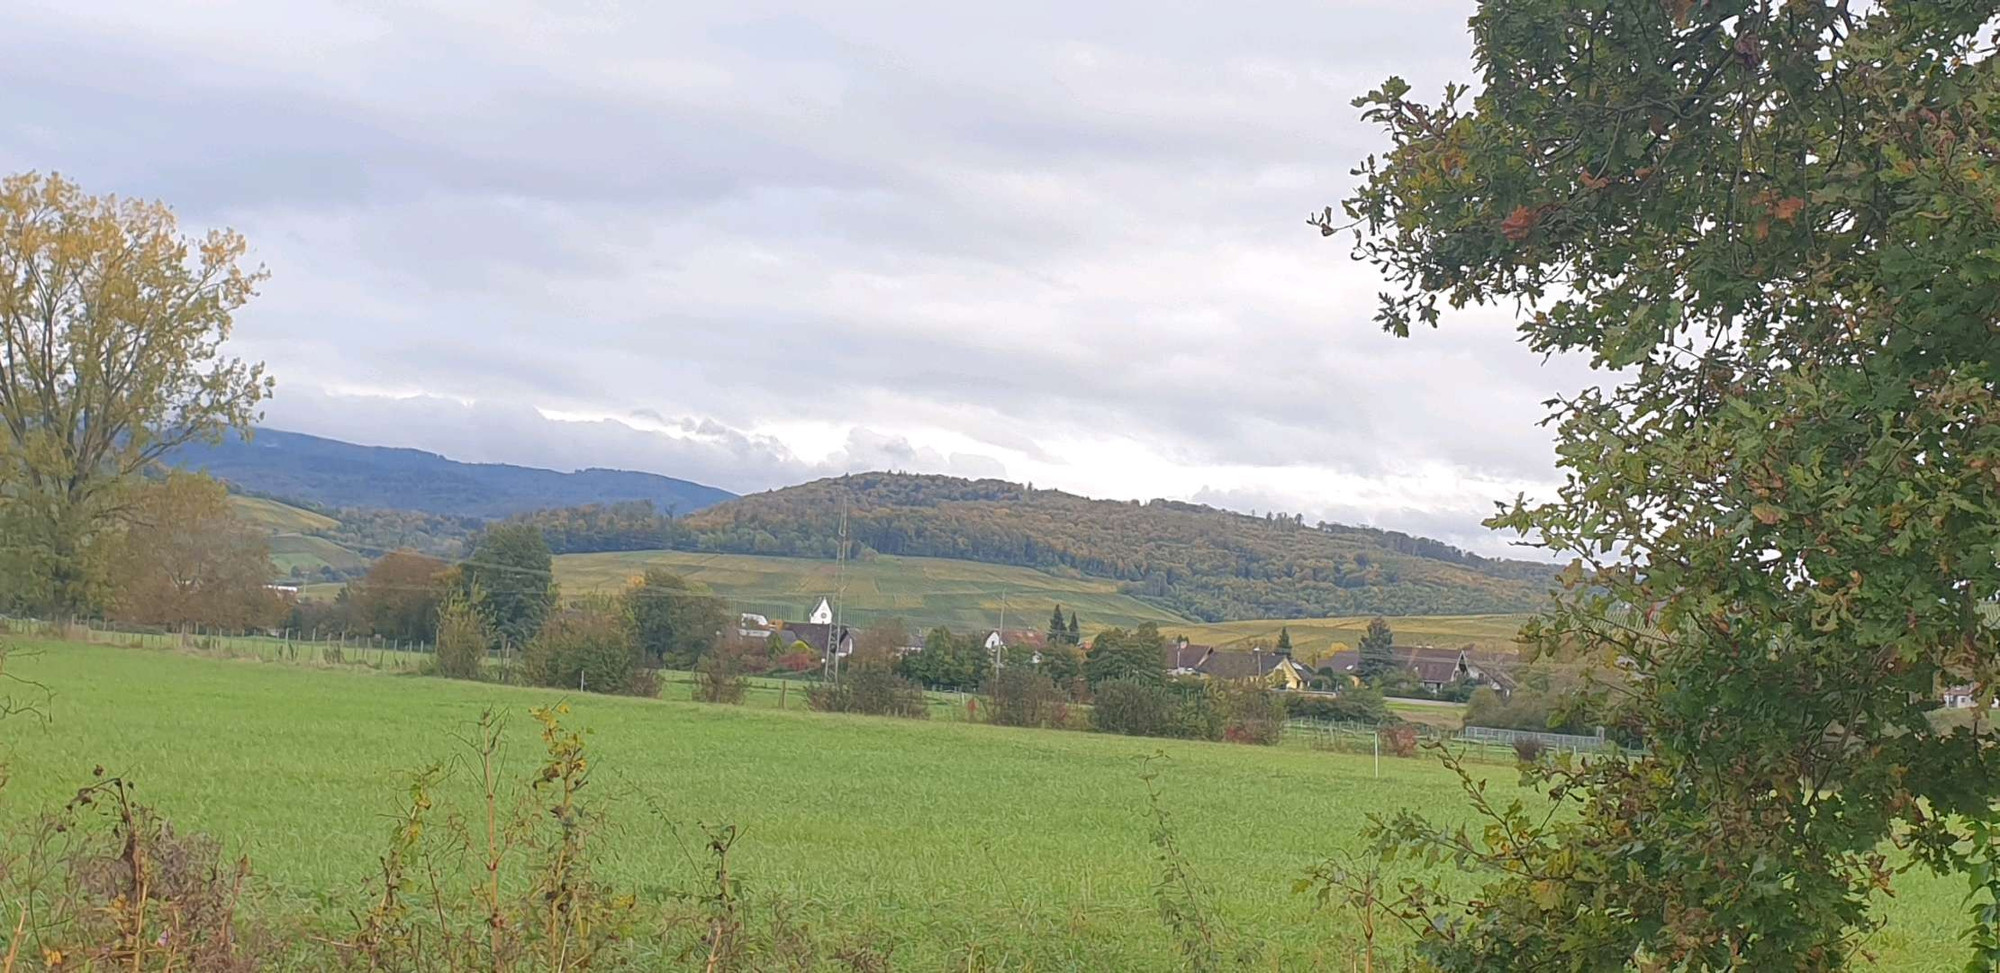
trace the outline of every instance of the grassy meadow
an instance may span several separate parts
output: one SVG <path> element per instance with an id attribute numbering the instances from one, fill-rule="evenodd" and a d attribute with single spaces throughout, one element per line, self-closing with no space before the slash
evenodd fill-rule
<path id="1" fill-rule="evenodd" d="M 305 533 L 331 529 L 339 525 L 336 520 L 318 513 L 269 499 L 233 494 L 228 499 L 237 516 L 252 525 L 276 533 Z"/>
<path id="2" fill-rule="evenodd" d="M 878 555 L 846 564 L 844 610 L 849 623 L 865 625 L 871 619 L 899 616 L 919 626 L 942 625 L 967 630 L 999 626 L 1004 602 L 1007 627 L 1044 628 L 1055 604 L 1076 612 L 1086 631 L 1156 621 L 1165 631 L 1188 624 L 1181 616 L 1118 592 L 1116 582 L 1101 579 L 1061 577 L 1033 569 L 948 559 Z M 836 563 L 829 560 L 669 551 L 642 551 L 564 555 L 555 559 L 555 576 L 566 592 L 617 590 L 649 568 L 666 568 L 705 586 L 736 610 L 761 613 L 776 619 L 801 620 L 821 596 L 833 594 L 836 586 Z"/>
<path id="3" fill-rule="evenodd" d="M 337 527 L 339 522 L 322 514 L 268 499 L 232 494 L 228 500 L 236 515 L 249 525 L 268 533 L 273 565 L 279 578 L 289 577 L 294 567 L 312 575 L 324 566 L 338 571 L 362 570 L 369 566 L 369 559 L 331 540 L 312 534 Z"/>
<path id="4" fill-rule="evenodd" d="M 337 570 L 363 570 L 371 563 L 368 559 L 326 538 L 299 534 L 276 534 L 269 538 L 272 562 L 281 577 L 287 576 L 295 566 L 309 573 L 316 572 L 322 565 Z"/>
<path id="5" fill-rule="evenodd" d="M 767 686 L 744 708 L 695 704 L 671 685 L 662 700 L 573 696 L 571 722 L 585 730 L 615 830 L 601 867 L 616 883 L 654 892 L 696 888 L 699 864 L 681 849 L 698 822 L 742 825 L 735 865 L 751 898 L 779 896 L 817 926 L 889 946 L 895 969 L 1167 969 L 1177 965 L 1151 889 L 1160 873 L 1150 835 L 1142 761 L 1157 753 L 1164 806 L 1228 944 L 1263 969 L 1347 969 L 1354 926 L 1346 914 L 1318 910 L 1290 884 L 1317 861 L 1357 848 L 1356 831 L 1367 812 L 1417 806 L 1448 817 L 1460 813 L 1453 782 L 1430 761 L 1385 759 L 1378 779 L 1368 758 L 1289 747 L 1268 748 L 777 710 Z M 0 816 L 16 819 L 65 800 L 98 764 L 139 781 L 139 793 L 180 828 L 212 832 L 249 858 L 266 891 L 259 908 L 305 908 L 339 923 L 384 848 L 404 773 L 463 751 L 456 739 L 488 707 L 505 715 L 510 733 L 505 765 L 518 778 L 537 757 L 525 710 L 558 698 L 553 692 L 367 671 L 200 657 L 166 651 L 21 640 L 8 669 L 54 690 L 46 725 L 17 718 L 0 724 L 10 779 L 0 796 Z M 1885 970 L 1954 970 L 1960 883 L 1902 876 L 1889 928 L 1873 942 Z M 462 768 L 441 791 L 445 801 L 470 811 L 474 782 Z M 1512 771 L 1493 767 L 1494 786 L 1507 787 Z"/>

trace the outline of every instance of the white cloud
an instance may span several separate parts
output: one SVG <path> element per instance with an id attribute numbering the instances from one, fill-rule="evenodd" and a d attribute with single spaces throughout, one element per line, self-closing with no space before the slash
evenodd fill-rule
<path id="1" fill-rule="evenodd" d="M 519 2 L 181 4 L 17 2 L 0 15 L 0 84 L 14 96 L 0 127 L 0 166 L 65 170 L 94 190 L 164 197 L 191 223 L 240 227 L 274 276 L 240 320 L 237 349 L 268 362 L 281 383 L 273 424 L 361 441 L 417 446 L 468 459 L 644 468 L 749 491 L 841 469 L 888 467 L 1008 477 L 1102 496 L 1198 498 L 1427 533 L 1491 553 L 1505 546 L 1477 528 L 1490 503 L 1553 481 L 1540 401 L 1591 379 L 1571 362 L 1546 365 L 1514 343 L 1505 313 L 1458 314 L 1440 333 L 1393 341 L 1373 327 L 1373 277 L 1303 225 L 1303 214 L 1343 195 L 1352 163 L 1381 145 L 1346 102 L 1394 72 L 1429 90 L 1468 74 L 1467 2 L 1292 4 L 1251 14 L 1227 5 L 1017 3 L 990 7 L 777 3 L 587 5 Z"/>

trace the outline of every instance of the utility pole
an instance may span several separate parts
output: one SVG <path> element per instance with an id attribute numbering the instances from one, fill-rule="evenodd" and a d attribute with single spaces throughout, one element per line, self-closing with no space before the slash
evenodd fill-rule
<path id="1" fill-rule="evenodd" d="M 1005 623 L 1007 590 L 1003 588 L 1001 592 L 1001 597 L 999 619 L 999 627 L 996 631 L 996 643 L 993 650 L 993 670 L 996 678 L 1002 666 L 1002 658 L 1006 647 L 1005 638 Z"/>
<path id="2" fill-rule="evenodd" d="M 837 554 L 833 625 L 828 637 L 828 649 L 832 658 L 833 680 L 837 684 L 839 677 L 841 643 L 844 633 L 844 568 L 848 553 L 848 500 L 843 496 L 838 535 L 839 547 Z"/>

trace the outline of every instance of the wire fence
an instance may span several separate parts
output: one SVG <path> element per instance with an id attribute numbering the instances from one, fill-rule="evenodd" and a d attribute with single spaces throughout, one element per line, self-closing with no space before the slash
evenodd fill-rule
<path id="1" fill-rule="evenodd" d="M 394 672 L 419 672 L 425 669 L 436 648 L 429 642 L 328 633 L 284 631 L 260 636 L 219 632 L 195 625 L 175 629 L 120 625 L 96 619 L 49 620 L 0 614 L 0 632 L 19 636 L 143 649 L 186 652 L 208 656 L 313 665 L 352 666 Z M 815 676 L 758 675 L 745 678 L 746 703 L 762 708 L 808 709 L 810 690 L 820 682 Z M 966 722 L 974 719 L 979 704 L 967 705 L 975 696 L 960 691 L 927 691 L 932 720 Z M 696 676 L 690 670 L 660 669 L 661 698 L 689 698 Z M 489 657 L 489 679 L 504 684 L 516 684 L 520 673 L 513 652 L 496 648 Z"/>
<path id="2" fill-rule="evenodd" d="M 234 658 L 252 658 L 271 661 L 361 665 L 381 669 L 412 671 L 419 669 L 435 650 L 429 642 L 287 630 L 272 634 L 228 633 L 193 625 L 174 628 L 120 625 L 97 619 L 49 620 L 0 614 L 0 629 L 10 634 L 137 648 L 199 652 Z"/>
<path id="3" fill-rule="evenodd" d="M 1583 735 L 1541 731 L 1471 726 L 1466 726 L 1460 733 L 1460 739 L 1511 746 L 1521 741 L 1533 741 L 1551 750 L 1582 752 L 1595 752 L 1617 747 L 1618 743 L 1607 739 L 1601 727 L 1595 735 Z"/>
<path id="4" fill-rule="evenodd" d="M 1614 742 L 1602 737 L 1480 727 L 1468 727 L 1458 731 L 1420 724 L 1401 724 L 1403 733 L 1414 733 L 1417 744 L 1446 743 L 1464 755 L 1476 759 L 1512 763 L 1519 759 L 1518 741 L 1532 739 L 1547 751 L 1566 751 L 1581 755 L 1620 752 L 1621 748 Z M 1286 722 L 1284 739 L 1287 744 L 1315 750 L 1358 754 L 1391 753 L 1393 749 L 1385 727 L 1367 723 L 1295 718 Z"/>

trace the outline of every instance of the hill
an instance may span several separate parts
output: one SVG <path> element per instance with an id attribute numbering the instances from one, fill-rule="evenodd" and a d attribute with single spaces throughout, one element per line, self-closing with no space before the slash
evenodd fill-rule
<path id="1" fill-rule="evenodd" d="M 514 465 L 465 463 L 420 450 L 359 445 L 275 429 L 259 429 L 249 441 L 232 437 L 219 444 L 189 444 L 168 458 L 175 467 L 205 471 L 251 493 L 324 507 L 404 510 L 459 517 L 500 518 L 536 509 L 624 501 L 648 501 L 663 510 L 686 514 L 734 497 L 726 491 L 666 476 L 622 470 L 588 469 L 568 473 Z"/>
<path id="2" fill-rule="evenodd" d="M 233 494 L 228 498 L 237 515 L 250 524 L 275 533 L 310 533 L 332 530 L 339 526 L 339 521 L 328 516 L 267 498 Z"/>
<path id="3" fill-rule="evenodd" d="M 232 494 L 228 500 L 239 518 L 269 535 L 271 558 L 279 580 L 295 580 L 353 575 L 365 570 L 370 559 L 328 537 L 342 530 L 342 522 L 332 517 L 267 498 Z"/>
<path id="4" fill-rule="evenodd" d="M 1156 622 L 1169 631 L 1188 622 L 1172 612 L 1120 592 L 1116 583 L 1102 579 L 1060 577 L 1032 569 L 936 558 L 879 556 L 847 564 L 842 612 L 850 624 L 865 625 L 875 619 L 896 616 L 921 629 L 941 625 L 967 631 L 1000 626 L 1003 602 L 1007 628 L 1043 629 L 1056 603 L 1076 612 L 1086 629 Z M 565 593 L 617 590 L 649 568 L 665 568 L 692 579 L 722 598 L 733 611 L 748 611 L 788 620 L 801 620 L 820 596 L 834 593 L 836 564 L 827 560 L 657 550 L 563 555 L 555 558 L 555 574 Z"/>
<path id="5" fill-rule="evenodd" d="M 1070 572 L 1117 583 L 1118 591 L 1201 620 L 1333 616 L 1515 613 L 1536 609 L 1544 599 L 1555 569 L 1548 565 L 1480 557 L 1434 540 L 1394 532 L 1329 524 L 1308 525 L 1295 518 L 1257 517 L 1176 501 L 1106 501 L 1000 481 L 904 474 L 868 473 L 832 478 L 730 501 L 681 519 L 691 546 L 708 551 L 826 557 L 835 555 L 841 510 L 849 510 L 849 533 L 857 554 L 942 557 Z"/>

